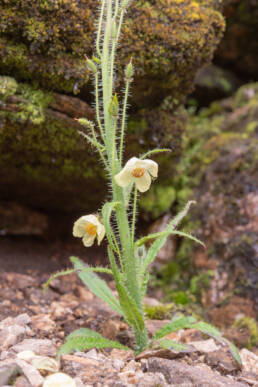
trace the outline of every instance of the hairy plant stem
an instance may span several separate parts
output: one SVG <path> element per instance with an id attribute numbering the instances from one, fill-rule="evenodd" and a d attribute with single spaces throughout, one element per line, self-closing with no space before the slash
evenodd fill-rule
<path id="1" fill-rule="evenodd" d="M 122 115 L 121 130 L 120 144 L 119 157 L 120 164 L 122 165 L 123 159 L 122 161 L 123 155 L 124 139 L 125 129 L 126 117 L 127 103 L 129 92 L 130 79 L 126 79 L 126 83 L 124 96 L 123 107 Z"/>
<path id="2" fill-rule="evenodd" d="M 128 217 L 127 208 L 124 197 L 123 189 L 116 184 L 114 177 L 119 171 L 121 167 L 121 149 L 123 149 L 123 145 L 120 141 L 120 160 L 118 156 L 116 141 L 117 118 L 113 116 L 109 109 L 112 99 L 114 76 L 113 78 L 115 53 L 125 10 L 121 9 L 119 24 L 116 37 L 112 37 L 112 11 L 113 5 L 112 0 L 105 0 L 104 14 L 100 14 L 100 22 L 105 21 L 105 25 L 101 61 L 102 91 L 104 115 L 104 138 L 110 174 L 109 174 L 112 190 L 113 201 L 121 203 L 115 210 L 120 239 L 122 253 L 121 260 L 121 268 L 124 274 L 126 287 L 131 297 L 135 302 L 139 311 L 143 316 L 141 294 L 137 279 L 137 275 L 134 252 L 134 240 L 133 242 Z M 147 345 L 148 338 L 145 329 L 135 332 L 135 341 L 137 348 L 142 349 Z M 129 87 L 129 82 L 127 82 L 126 91 L 126 97 L 124 101 L 122 125 L 123 130 L 122 143 L 124 140 L 126 106 Z M 99 104 L 96 100 L 97 120 L 101 131 Z M 118 4 L 118 0 L 116 0 L 114 14 L 116 18 L 119 10 Z M 98 80 L 95 76 L 95 90 L 97 90 L 98 84 Z M 99 31 L 103 30 L 99 25 Z M 132 220 L 135 222 L 135 215 Z M 135 225 L 133 225 L 133 230 L 135 229 Z"/>

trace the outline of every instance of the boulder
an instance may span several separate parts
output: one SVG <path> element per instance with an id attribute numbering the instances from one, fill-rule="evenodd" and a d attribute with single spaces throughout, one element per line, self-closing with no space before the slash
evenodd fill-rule
<path id="1" fill-rule="evenodd" d="M 68 0 L 16 2 L 5 0 L 0 12 L 0 72 L 5 75 L 0 77 L 0 177 L 2 186 L 0 200 L 14 201 L 31 208 L 45 212 L 74 213 L 96 210 L 105 197 L 107 189 L 103 187 L 104 171 L 92 149 L 78 133 L 80 126 L 74 119 L 82 116 L 92 119 L 94 115 L 92 105 L 92 86 L 83 54 L 92 55 L 97 6 L 95 1 L 83 0 Z M 166 1 L 161 0 L 148 3 L 142 1 L 132 4 L 123 31 L 117 66 L 118 74 L 117 81 L 118 89 L 123 86 L 122 75 L 124 66 L 133 56 L 135 68 L 135 77 L 133 85 L 130 116 L 128 123 L 128 149 L 125 159 L 157 147 L 170 147 L 173 151 L 172 156 L 163 155 L 155 159 L 161 164 L 159 181 L 166 188 L 174 170 L 173 159 L 180 155 L 181 134 L 185 123 L 185 115 L 180 107 L 186 96 L 192 90 L 196 72 L 204 64 L 209 63 L 224 29 L 224 19 L 213 1 L 172 0 Z M 155 200 L 155 216 L 165 211 L 171 203 L 167 204 L 159 190 L 153 193 Z M 145 202 L 145 208 L 151 212 L 152 206 Z"/>

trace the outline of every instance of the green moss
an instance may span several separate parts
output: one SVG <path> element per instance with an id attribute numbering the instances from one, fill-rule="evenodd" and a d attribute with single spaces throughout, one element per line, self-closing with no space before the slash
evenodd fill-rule
<path id="1" fill-rule="evenodd" d="M 0 96 L 2 100 L 5 100 L 7 97 L 15 94 L 18 86 L 17 82 L 13 78 L 5 76 L 0 76 Z"/>
<path id="2" fill-rule="evenodd" d="M 165 97 L 173 92 L 174 97 L 183 100 L 185 93 L 190 91 L 197 68 L 211 59 L 214 50 L 222 35 L 224 28 L 224 20 L 221 14 L 213 9 L 213 4 L 198 3 L 192 0 L 185 1 L 163 0 L 148 2 L 141 0 L 133 3 L 129 10 L 124 28 L 119 56 L 118 69 L 122 80 L 123 74 L 123 67 L 130 57 L 134 56 L 135 73 L 137 93 L 134 94 L 140 105 L 145 104 L 146 97 L 154 99 L 161 96 Z M 29 8 L 24 2 L 13 2 L 13 0 L 5 0 L 0 11 L 0 52 L 1 56 L 0 69 L 2 73 L 15 76 L 19 81 L 26 81 L 37 80 L 40 87 L 49 88 L 59 91 L 72 92 L 75 84 L 78 89 L 83 88 L 88 83 L 89 75 L 83 59 L 86 50 L 87 54 L 93 53 L 94 45 L 93 39 L 97 14 L 97 5 L 95 0 L 45 1 L 31 0 Z M 148 45 L 148 50 L 144 50 L 144 45 Z"/>
<path id="3" fill-rule="evenodd" d="M 144 305 L 144 311 L 147 318 L 152 319 L 162 320 L 171 317 L 171 313 L 174 307 L 174 304 L 164 304 L 162 305 L 154 306 Z"/>
<path id="4" fill-rule="evenodd" d="M 238 319 L 234 324 L 237 328 L 243 329 L 248 331 L 249 335 L 249 338 L 247 344 L 247 348 L 250 349 L 258 345 L 258 327 L 257 322 L 253 318 L 244 316 Z"/>

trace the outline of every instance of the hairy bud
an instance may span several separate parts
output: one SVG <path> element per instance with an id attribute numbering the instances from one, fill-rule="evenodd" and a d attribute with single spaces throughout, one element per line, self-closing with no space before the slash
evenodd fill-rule
<path id="1" fill-rule="evenodd" d="M 132 62 L 132 58 L 126 67 L 125 72 L 125 74 L 126 80 L 130 80 L 132 78 L 134 70 L 133 67 Z"/>
<path id="2" fill-rule="evenodd" d="M 95 125 L 93 123 L 93 122 L 85 118 L 80 118 L 76 120 L 78 121 L 78 122 L 85 127 L 90 128 Z"/>
<path id="3" fill-rule="evenodd" d="M 88 69 L 94 73 L 95 75 L 97 72 L 97 68 L 93 61 L 87 58 L 87 63 Z"/>
<path id="4" fill-rule="evenodd" d="M 109 106 L 109 113 L 110 113 L 112 117 L 117 118 L 119 113 L 119 106 L 118 101 L 117 94 L 115 94 Z"/>

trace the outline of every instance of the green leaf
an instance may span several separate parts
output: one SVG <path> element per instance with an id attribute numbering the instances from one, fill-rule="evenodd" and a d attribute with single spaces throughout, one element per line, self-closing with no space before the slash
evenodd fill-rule
<path id="1" fill-rule="evenodd" d="M 45 293 L 46 289 L 49 285 L 52 280 L 61 276 L 63 276 L 75 273 L 77 271 L 74 269 L 68 269 L 66 270 L 57 272 L 51 275 L 44 285 L 43 286 L 43 293 Z"/>
<path id="2" fill-rule="evenodd" d="M 129 293 L 123 283 L 122 277 L 120 272 L 115 261 L 115 258 L 112 251 L 110 247 L 108 247 L 108 251 L 110 262 L 111 267 L 114 274 L 114 278 L 116 283 L 116 287 L 118 292 L 120 303 L 123 313 L 125 319 L 132 328 L 138 332 L 144 330 L 144 320 L 142 315 L 138 309 L 136 304 L 132 298 L 130 297 Z"/>
<path id="3" fill-rule="evenodd" d="M 171 149 L 165 148 L 161 149 L 157 148 L 158 149 L 154 149 L 147 152 L 140 156 L 140 159 L 144 159 L 153 154 L 165 152 L 171 152 Z"/>
<path id="4" fill-rule="evenodd" d="M 112 212 L 114 211 L 116 207 L 120 205 L 120 202 L 108 202 L 106 203 L 105 203 L 102 209 L 102 220 L 106 231 L 106 235 L 109 243 L 113 250 L 117 252 L 118 247 L 116 241 L 115 236 L 112 230 L 112 228 L 110 224 L 110 220 Z"/>
<path id="5" fill-rule="evenodd" d="M 113 294 L 111 290 L 107 285 L 106 282 L 101 279 L 97 275 L 92 272 L 90 272 L 83 270 L 85 267 L 79 259 L 75 257 L 71 257 L 70 259 L 76 269 L 80 271 L 78 274 L 83 283 L 88 287 L 91 292 L 104 301 L 111 307 L 111 309 L 120 314 L 123 315 L 123 313 L 118 301 Z"/>
<path id="6" fill-rule="evenodd" d="M 79 328 L 71 333 L 66 337 L 66 341 L 70 340 L 72 338 L 77 336 L 84 337 L 102 337 L 101 334 L 97 332 L 87 328 Z"/>
<path id="7" fill-rule="evenodd" d="M 44 293 L 52 280 L 58 278 L 58 277 L 67 275 L 75 273 L 84 272 L 82 271 L 96 272 L 107 273 L 105 274 L 113 275 L 112 271 L 110 269 L 102 267 L 85 267 L 81 270 L 71 269 L 69 269 L 52 274 L 43 286 L 43 291 Z"/>
<path id="8" fill-rule="evenodd" d="M 204 243 L 198 239 L 194 237 L 190 234 L 181 231 L 173 230 L 171 231 L 163 231 L 151 234 L 140 239 L 135 242 L 135 247 L 139 247 L 146 243 L 148 241 L 152 239 L 155 239 L 165 237 L 167 238 L 170 235 L 177 235 L 189 238 L 205 247 Z"/>
<path id="9" fill-rule="evenodd" d="M 226 339 L 222 337 L 220 331 L 213 326 L 205 322 L 199 322 L 191 325 L 191 328 L 197 329 L 203 333 L 214 338 L 218 341 L 223 344 L 227 344 L 232 354 L 239 364 L 241 365 L 242 363 L 240 356 L 236 347 Z"/>
<path id="10" fill-rule="evenodd" d="M 192 204 L 196 204 L 196 202 L 194 201 L 188 201 L 183 210 L 178 213 L 169 223 L 165 230 L 167 231 L 170 229 L 175 229 L 186 215 L 187 215 L 188 211 L 189 211 Z"/>
<path id="11" fill-rule="evenodd" d="M 240 365 L 242 365 L 242 361 L 237 348 L 234 344 L 229 341 L 225 339 L 224 339 L 225 341 L 229 346 L 231 352 L 233 356 Z"/>
<path id="12" fill-rule="evenodd" d="M 163 326 L 163 327 L 156 331 L 154 335 L 153 336 L 153 340 L 159 339 L 167 335 L 172 332 L 174 332 L 178 330 L 192 327 L 192 323 L 196 321 L 195 320 L 193 317 L 182 316 L 184 317 L 179 317 L 179 318 Z"/>
<path id="13" fill-rule="evenodd" d="M 102 335 L 96 336 L 95 335 L 89 336 L 82 336 L 77 335 L 70 337 L 60 348 L 58 352 L 58 357 L 59 359 L 61 355 L 70 353 L 76 351 L 83 351 L 88 349 L 97 348 L 114 348 L 126 350 L 129 350 L 129 348 L 115 341 L 109 340 L 101 336 Z"/>
<path id="14" fill-rule="evenodd" d="M 191 349 L 188 345 L 179 343 L 173 340 L 167 339 L 163 339 L 156 342 L 158 343 L 154 345 L 157 345 L 161 347 L 162 348 L 170 350 L 172 349 L 179 352 L 183 352 L 187 351 L 187 352 L 191 350 Z"/>

